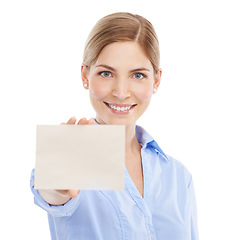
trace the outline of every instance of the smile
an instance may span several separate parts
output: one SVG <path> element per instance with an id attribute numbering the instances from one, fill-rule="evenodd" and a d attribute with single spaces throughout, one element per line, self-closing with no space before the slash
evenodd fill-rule
<path id="1" fill-rule="evenodd" d="M 104 102 L 106 106 L 107 105 L 113 112 L 126 113 L 128 113 L 132 108 L 136 106 L 136 104 L 131 105 L 127 104 L 115 104 Z"/>

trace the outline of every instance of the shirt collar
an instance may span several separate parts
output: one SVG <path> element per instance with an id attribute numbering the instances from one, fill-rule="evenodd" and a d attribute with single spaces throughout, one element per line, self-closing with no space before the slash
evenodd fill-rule
<path id="1" fill-rule="evenodd" d="M 166 161 L 170 161 L 169 160 L 167 156 L 162 150 L 157 143 L 153 138 L 145 129 L 140 126 L 137 125 L 136 128 L 136 135 L 139 142 L 142 146 L 143 148 L 150 147 L 154 148 L 156 152 L 158 152 Z"/>

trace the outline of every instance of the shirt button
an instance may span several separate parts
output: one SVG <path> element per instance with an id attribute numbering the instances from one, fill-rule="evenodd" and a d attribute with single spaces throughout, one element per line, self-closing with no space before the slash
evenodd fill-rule
<path id="1" fill-rule="evenodd" d="M 150 235 L 151 240 L 152 239 L 154 239 L 154 234 L 152 232 Z"/>

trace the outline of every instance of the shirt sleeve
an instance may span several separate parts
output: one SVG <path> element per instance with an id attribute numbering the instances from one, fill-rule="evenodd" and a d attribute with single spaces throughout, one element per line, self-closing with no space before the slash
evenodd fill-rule
<path id="1" fill-rule="evenodd" d="M 56 217 L 71 216 L 74 212 L 78 206 L 81 199 L 81 191 L 76 198 L 72 199 L 71 199 L 66 203 L 62 205 L 57 206 L 51 205 L 44 200 L 39 193 L 37 189 L 34 188 L 34 177 L 35 169 L 33 169 L 31 175 L 30 184 L 31 190 L 34 196 L 34 203 L 46 211 L 51 215 Z"/>
<path id="2" fill-rule="evenodd" d="M 191 177 L 191 179 L 190 182 L 188 188 L 189 186 L 189 190 L 190 208 L 190 214 L 191 232 L 191 240 L 197 240 L 199 239 L 198 234 L 198 229 L 197 214 L 197 210 L 195 194 L 193 181 Z"/>

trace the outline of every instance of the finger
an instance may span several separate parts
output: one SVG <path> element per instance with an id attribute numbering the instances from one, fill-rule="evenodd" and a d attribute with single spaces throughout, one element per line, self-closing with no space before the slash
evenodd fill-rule
<path id="1" fill-rule="evenodd" d="M 68 190 L 68 195 L 72 198 L 76 198 L 80 191 L 81 190 Z"/>
<path id="2" fill-rule="evenodd" d="M 67 123 L 68 124 L 75 124 L 76 122 L 76 117 L 73 117 L 69 119 Z"/>
<path id="3" fill-rule="evenodd" d="M 84 117 L 85 118 L 81 118 L 78 122 L 77 124 L 80 125 L 88 124 L 88 120 Z"/>
<path id="4" fill-rule="evenodd" d="M 62 122 L 61 125 L 66 125 L 66 123 L 64 122 Z"/>
<path id="5" fill-rule="evenodd" d="M 90 118 L 89 120 L 85 118 L 83 118 L 79 120 L 78 123 L 80 125 L 86 124 L 91 125 L 95 124 L 95 123 L 94 119 Z"/>
<path id="6" fill-rule="evenodd" d="M 92 125 L 95 124 L 95 120 L 91 118 L 88 120 L 88 124 Z"/>

